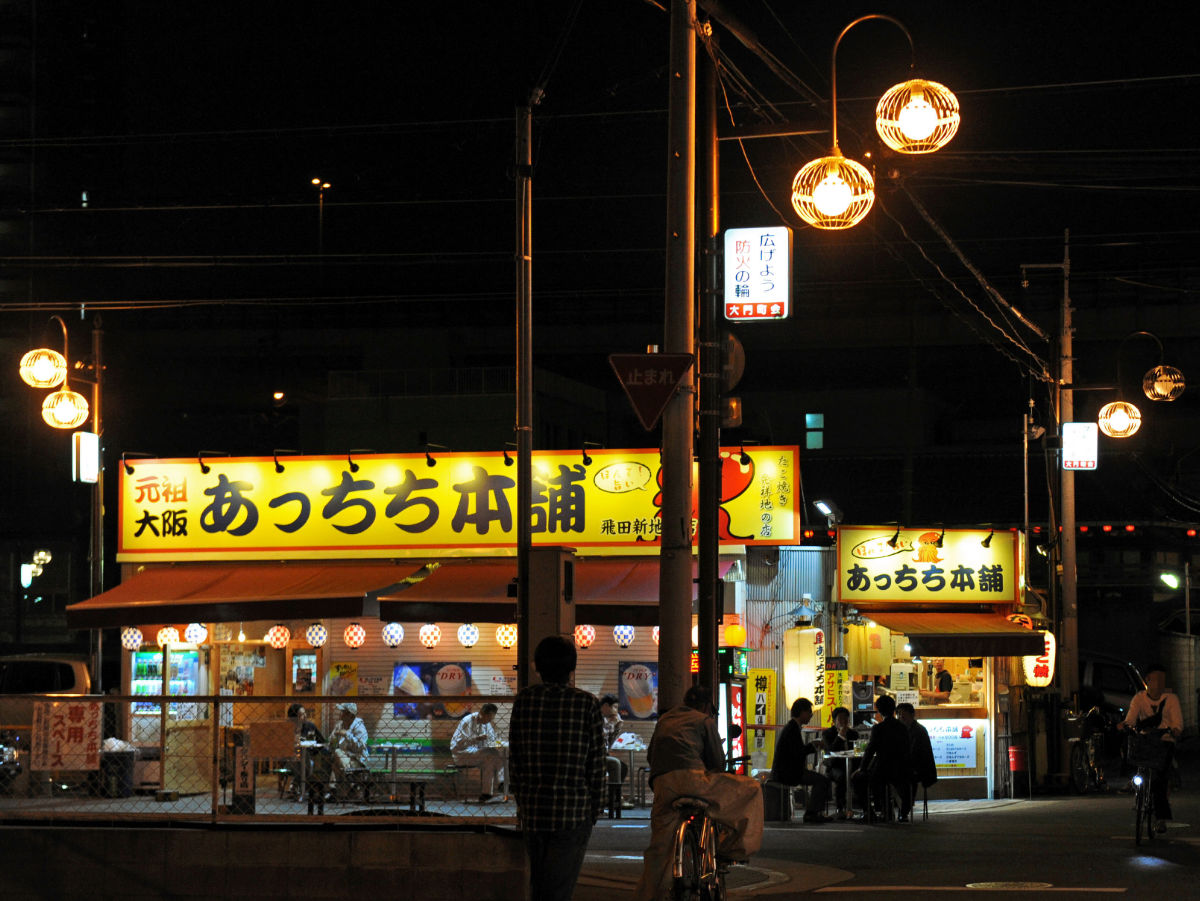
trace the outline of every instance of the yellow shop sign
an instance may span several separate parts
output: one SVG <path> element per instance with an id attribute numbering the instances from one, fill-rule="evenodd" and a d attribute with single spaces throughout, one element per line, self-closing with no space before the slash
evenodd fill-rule
<path id="1" fill-rule="evenodd" d="M 996 604 L 1019 602 L 1023 587 L 1020 548 L 1015 531 L 916 529 L 899 530 L 894 526 L 841 526 L 838 531 L 838 564 L 837 597 L 845 604 L 890 602 Z"/>
<path id="2" fill-rule="evenodd" d="M 219 457 L 199 459 L 157 459 L 128 461 L 134 472 L 120 471 L 118 561 L 383 557 L 420 556 L 434 551 L 478 555 L 511 553 L 516 543 L 516 472 L 499 453 L 442 453 L 435 455 L 289 456 L 276 459 Z M 533 544 L 570 546 L 592 554 L 653 552 L 660 537 L 661 497 L 659 451 L 651 450 L 591 450 L 588 464 L 577 451 L 534 452 L 531 512 Z M 783 545 L 796 543 L 799 528 L 798 447 L 762 446 L 748 449 L 749 464 L 740 463 L 740 450 L 722 450 L 720 541 L 727 545 Z M 693 535 L 698 501 L 693 492 Z"/>

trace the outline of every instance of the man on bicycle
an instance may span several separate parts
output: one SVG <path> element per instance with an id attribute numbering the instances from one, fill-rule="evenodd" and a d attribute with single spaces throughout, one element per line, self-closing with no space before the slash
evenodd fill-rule
<path id="1" fill-rule="evenodd" d="M 760 784 L 752 778 L 725 772 L 725 760 L 717 728 L 711 690 L 703 686 L 692 686 L 685 695 L 683 705 L 675 707 L 660 716 L 648 748 L 649 780 L 654 796 L 651 814 L 651 839 L 644 856 L 644 868 L 635 896 L 640 901 L 658 901 L 670 887 L 673 839 L 679 815 L 671 805 L 680 797 L 700 797 L 709 802 L 708 815 L 723 827 L 718 851 L 722 857 L 742 861 L 760 849 L 763 829 L 763 810 Z"/>
<path id="2" fill-rule="evenodd" d="M 1167 751 L 1162 766 L 1155 769 L 1151 782 L 1157 819 L 1154 829 L 1161 834 L 1166 831 L 1166 820 L 1172 819 L 1168 796 L 1168 783 L 1175 745 L 1182 732 L 1182 716 L 1179 698 L 1173 693 L 1166 691 L 1166 670 L 1161 664 L 1151 664 L 1145 675 L 1147 688 L 1133 696 L 1126 718 L 1118 727 L 1123 730 L 1132 729 L 1138 733 L 1162 729 L 1161 740 L 1167 744 Z"/>

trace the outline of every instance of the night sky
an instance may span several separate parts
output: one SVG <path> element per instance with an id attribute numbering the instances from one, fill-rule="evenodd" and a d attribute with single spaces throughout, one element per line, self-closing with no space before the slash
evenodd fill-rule
<path id="1" fill-rule="evenodd" d="M 7 434 L 0 533 L 9 538 L 87 526 L 84 493 L 62 494 L 66 439 L 40 424 L 37 394 L 15 378 L 20 353 L 43 341 L 50 312 L 68 319 L 74 356 L 85 354 L 94 315 L 105 325 L 108 470 L 124 449 L 183 456 L 211 446 L 256 455 L 304 441 L 307 452 L 342 451 L 342 437 L 304 429 L 268 401 L 278 385 L 298 399 L 320 399 L 332 370 L 513 365 L 514 109 L 544 77 L 545 97 L 535 110 L 534 302 L 536 366 L 615 393 L 605 356 L 662 341 L 668 16 L 645 0 L 537 2 L 105 4 L 102 11 L 39 3 L 29 128 L 5 125 L 2 164 L 33 164 L 31 181 L 0 168 L 1 359 L 0 426 Z M 999 335 L 970 304 L 998 313 L 904 195 L 910 190 L 1000 293 L 1046 329 L 1053 329 L 1062 279 L 1045 271 L 1021 289 L 1019 265 L 1062 261 L 1064 229 L 1070 229 L 1080 382 L 1113 380 L 1119 339 L 1136 328 L 1162 336 L 1168 357 L 1186 371 L 1198 348 L 1195 194 L 1200 170 L 1192 112 L 1200 79 L 1193 34 L 1176 23 L 1177 4 L 1001 2 L 843 3 L 725 0 L 724 4 L 823 102 L 829 98 L 829 54 L 838 31 L 856 16 L 877 11 L 901 18 L 914 37 L 919 73 L 956 91 L 964 124 L 949 147 L 930 157 L 899 160 L 880 154 L 870 119 L 877 96 L 906 75 L 910 52 L 901 31 L 883 21 L 860 24 L 844 38 L 838 56 L 839 144 L 849 158 L 875 152 L 879 199 L 866 223 L 847 233 L 814 233 L 790 211 L 790 180 L 803 161 L 828 152 L 828 135 L 722 145 L 722 225 L 788 224 L 796 229 L 795 318 L 739 331 L 749 359 L 742 392 L 778 400 L 799 386 L 858 388 L 907 379 L 910 363 L 962 420 L 990 419 L 976 407 L 1000 399 L 1016 422 L 1031 391 L 1044 409 L 1047 393 L 1030 385 L 1029 357 Z M 718 24 L 730 114 L 737 123 L 828 120 L 828 111 L 785 86 Z M 1172 416 L 1171 460 L 1196 447 L 1191 394 Z M 896 343 L 898 322 L 922 351 L 915 365 Z M 319 222 L 314 176 L 332 182 Z M 1125 361 L 1132 373 L 1154 352 L 1138 344 Z M 752 430 L 783 444 L 801 440 L 757 423 Z M 1011 325 L 1045 359 L 1052 350 Z M 735 90 L 734 66 L 751 90 Z"/>

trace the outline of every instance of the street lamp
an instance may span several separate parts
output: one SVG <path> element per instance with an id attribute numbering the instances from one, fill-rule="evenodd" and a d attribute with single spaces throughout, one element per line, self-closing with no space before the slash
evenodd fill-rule
<path id="1" fill-rule="evenodd" d="M 318 191 L 318 256 L 323 256 L 323 211 L 324 191 L 332 187 L 330 183 L 318 177 L 314 177 L 310 182 Z"/>
<path id="2" fill-rule="evenodd" d="M 1184 375 L 1178 368 L 1162 364 L 1163 350 L 1161 342 L 1152 332 L 1136 331 L 1125 336 L 1118 349 L 1117 362 L 1117 383 L 1118 399 L 1103 406 L 1098 414 L 1098 426 L 1105 435 L 1115 438 L 1130 437 L 1139 430 L 1141 423 L 1141 412 L 1135 405 L 1122 399 L 1121 352 L 1126 342 L 1135 337 L 1147 337 L 1154 341 L 1158 349 L 1159 363 L 1144 374 L 1142 381 L 1143 392 L 1148 399 L 1157 402 L 1172 402 L 1184 392 L 1186 385 Z"/>
<path id="3" fill-rule="evenodd" d="M 1173 590 L 1177 590 L 1182 583 L 1184 594 L 1185 634 L 1191 636 L 1190 621 L 1190 559 L 1184 562 L 1183 577 L 1181 581 L 1176 572 L 1165 571 L 1160 574 L 1160 580 L 1168 587 Z"/>
<path id="4" fill-rule="evenodd" d="M 853 227 L 867 215 L 874 202 L 874 183 L 872 175 L 864 166 L 843 156 L 838 145 L 837 124 L 836 54 L 841 40 L 853 26 L 871 19 L 882 19 L 893 23 L 903 31 L 915 56 L 912 38 L 906 27 L 896 19 L 882 14 L 870 14 L 854 20 L 841 31 L 833 46 L 831 68 L 832 145 L 831 154 L 809 162 L 796 174 L 793 184 L 792 204 L 799 216 L 818 229 L 835 230 Z M 958 103 L 953 93 L 939 83 L 920 79 L 911 79 L 888 90 L 879 101 L 876 111 L 876 130 L 886 145 L 902 153 L 917 154 L 933 152 L 946 144 L 957 131 L 960 119 Z"/>
<path id="5" fill-rule="evenodd" d="M 71 389 L 67 380 L 69 348 L 68 328 L 60 316 L 54 315 L 50 318 L 60 325 L 63 336 L 63 354 L 47 348 L 34 349 L 23 356 L 19 368 L 20 376 L 26 384 L 39 389 L 62 387 L 47 395 L 42 404 L 42 417 L 47 424 L 56 429 L 73 430 L 84 424 L 91 414 L 93 440 L 84 442 L 85 433 L 75 433 L 76 462 L 76 480 L 92 482 L 89 561 L 91 597 L 102 592 L 104 579 L 103 484 L 101 399 L 103 366 L 101 350 L 102 330 L 97 318 L 92 331 L 92 379 L 76 376 L 92 385 L 92 398 L 90 406 L 86 398 Z M 103 691 L 100 661 L 102 650 L 102 633 L 97 630 L 93 684 L 97 692 Z M 94 458 L 94 468 L 89 468 L 81 458 L 90 442 Z"/>

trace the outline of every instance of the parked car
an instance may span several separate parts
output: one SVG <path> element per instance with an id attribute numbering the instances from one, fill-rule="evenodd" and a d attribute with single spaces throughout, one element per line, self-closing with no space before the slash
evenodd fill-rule
<path id="1" fill-rule="evenodd" d="M 1128 711 L 1133 696 L 1146 688 L 1144 677 L 1133 663 L 1118 657 L 1081 649 L 1079 656 L 1080 676 L 1080 705 L 1085 711 L 1095 705 L 1106 718 L 1117 720 L 1123 719 Z"/>
<path id="2" fill-rule="evenodd" d="M 78 695 L 91 693 L 91 681 L 87 659 L 84 655 L 32 654 L 0 656 L 0 767 L 0 792 L 20 791 L 25 788 L 25 777 L 29 776 L 28 758 L 33 717 L 33 699 L 13 697 L 19 695 Z"/>

